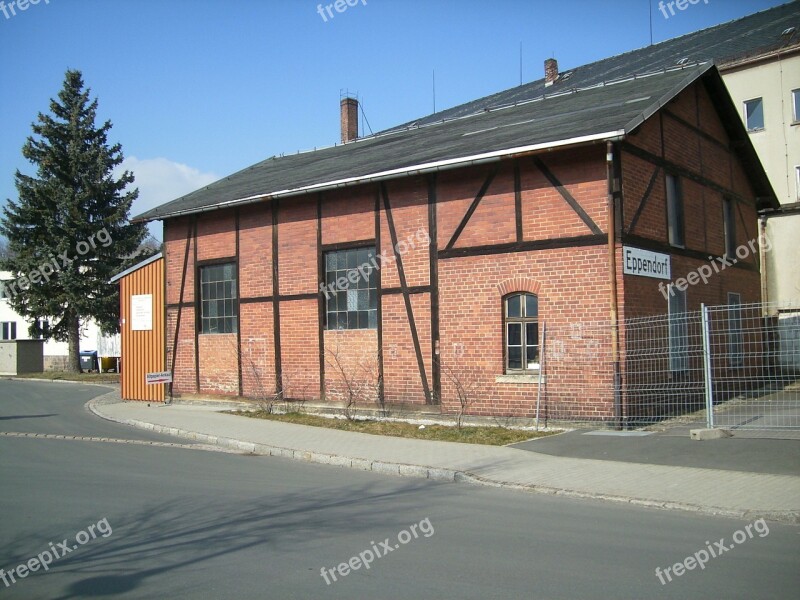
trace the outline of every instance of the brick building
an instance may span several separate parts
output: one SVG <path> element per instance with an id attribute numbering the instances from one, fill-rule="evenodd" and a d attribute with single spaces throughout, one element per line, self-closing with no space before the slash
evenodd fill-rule
<path id="1" fill-rule="evenodd" d="M 552 94 L 424 126 L 411 125 L 368 137 L 355 138 L 356 102 L 342 101 L 343 145 L 267 160 L 141 215 L 139 221 L 163 220 L 166 269 L 167 368 L 173 370 L 175 394 L 220 394 L 256 397 L 276 393 L 292 398 L 343 400 L 351 393 L 374 402 L 440 405 L 442 412 L 456 412 L 464 387 L 474 396 L 468 410 L 471 414 L 532 416 L 536 399 L 543 328 L 602 323 L 621 324 L 593 343 L 609 350 L 612 361 L 599 358 L 578 376 L 595 381 L 594 397 L 566 393 L 576 382 L 547 373 L 547 387 L 564 392 L 560 415 L 606 421 L 620 415 L 613 394 L 624 356 L 625 318 L 679 312 L 706 304 L 760 301 L 757 213 L 778 203 L 716 67 L 694 64 Z M 548 360 L 559 362 L 586 351 L 587 338 L 573 335 Z M 699 282 L 698 269 L 714 264 L 715 274 Z M 550 83 L 559 75 L 551 62 Z"/>

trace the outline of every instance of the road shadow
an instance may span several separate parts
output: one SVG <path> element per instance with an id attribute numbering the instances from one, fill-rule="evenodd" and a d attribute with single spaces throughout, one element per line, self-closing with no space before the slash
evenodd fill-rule
<path id="1" fill-rule="evenodd" d="M 25 419 L 38 418 L 42 418 L 49 417 L 58 416 L 58 413 L 50 413 L 49 414 L 23 415 L 0 416 L 0 421 L 7 420 Z"/>
<path id="2" fill-rule="evenodd" d="M 152 577 L 187 567 L 203 569 L 206 563 L 227 554 L 243 551 L 281 553 L 306 545 L 313 547 L 344 534 L 351 534 L 377 527 L 389 533 L 408 527 L 408 522 L 393 516 L 392 509 L 400 499 L 417 503 L 420 489 L 430 490 L 430 482 L 410 482 L 402 488 L 376 493 L 374 484 L 363 484 L 357 487 L 320 489 L 311 497 L 291 492 L 279 497 L 271 495 L 236 506 L 218 502 L 210 505 L 192 496 L 148 505 L 135 514 L 127 515 L 124 522 L 109 516 L 112 534 L 105 538 L 98 536 L 64 557 L 53 562 L 49 572 L 31 573 L 28 579 L 16 583 L 14 591 L 40 577 L 80 577 L 56 590 L 48 590 L 48 597 L 56 600 L 117 595 L 139 589 Z M 47 547 L 48 542 L 58 543 L 51 534 L 29 534 L 4 543 L 3 564 L 11 566 L 24 563 Z"/>

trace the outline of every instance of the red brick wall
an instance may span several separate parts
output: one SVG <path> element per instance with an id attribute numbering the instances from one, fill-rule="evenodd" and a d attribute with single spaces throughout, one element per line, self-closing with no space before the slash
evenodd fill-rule
<path id="1" fill-rule="evenodd" d="M 578 215 L 538 169 L 523 160 L 521 176 L 524 239 L 532 240 L 590 235 L 591 231 Z M 541 160 L 549 170 L 566 188 L 600 229 L 605 230 L 607 206 L 606 195 L 605 146 L 596 146 L 590 148 L 544 155 Z"/>
<path id="2" fill-rule="evenodd" d="M 330 330 L 324 332 L 325 356 L 325 389 L 326 399 L 336 402 L 347 402 L 349 397 L 361 405 L 374 406 L 377 402 L 377 392 L 380 381 L 377 345 L 377 334 L 375 330 L 363 329 L 361 330 Z"/>
<path id="3" fill-rule="evenodd" d="M 266 399 L 276 391 L 275 380 L 273 310 L 271 302 L 240 304 L 241 348 L 243 395 L 261 400 Z"/>
<path id="4" fill-rule="evenodd" d="M 386 191 L 388 195 L 398 248 L 393 248 L 387 213 L 382 202 L 380 214 L 381 234 L 381 254 L 386 258 L 381 269 L 381 285 L 383 289 L 400 287 L 398 264 L 403 264 L 407 287 L 429 286 L 430 256 L 430 239 L 428 231 L 428 186 L 426 178 L 413 178 L 387 184 Z M 426 399 L 405 303 L 402 293 L 383 294 L 382 303 L 384 384 L 386 402 L 425 403 Z M 418 336 L 419 346 L 422 353 L 429 393 L 432 387 L 430 323 L 430 293 L 417 293 L 410 296 L 410 302 Z"/>
<path id="5" fill-rule="evenodd" d="M 479 391 L 468 411 L 474 414 L 533 417 L 538 386 L 497 380 L 503 373 L 503 297 L 510 292 L 530 292 L 539 295 L 539 319 L 552 333 L 553 353 L 547 368 L 548 413 L 563 418 L 608 418 L 613 408 L 610 329 L 594 326 L 608 323 L 611 312 L 608 248 L 602 238 L 608 233 L 605 145 L 555 151 L 539 157 L 604 234 L 594 245 L 439 258 L 440 347 L 442 411 L 455 412 L 459 406 L 451 376 L 473 377 Z M 324 247 L 380 238 L 382 296 L 383 380 L 387 402 L 426 402 L 398 269 L 402 260 L 423 361 L 425 377 L 432 392 L 434 385 L 427 177 L 414 177 L 385 183 L 400 251 L 393 248 L 388 214 L 380 197 L 379 232 L 375 231 L 375 203 L 380 187 L 374 184 L 324 193 L 319 234 Z M 530 158 L 438 173 L 437 194 L 438 251 L 442 253 L 492 168 L 498 173 L 453 248 L 461 251 L 495 244 L 533 242 L 591 235 L 591 231 Z M 319 296 L 318 265 L 317 195 L 279 201 L 278 236 L 282 367 L 288 396 L 317 399 L 320 387 Z M 239 272 L 242 389 L 245 395 L 256 396 L 275 390 L 275 363 L 272 274 L 272 206 L 265 203 L 241 207 Z M 752 194 L 738 164 L 725 149 L 726 135 L 702 87 L 691 87 L 667 107 L 676 117 L 655 114 L 628 142 L 751 200 Z M 379 354 L 376 330 L 324 331 L 325 390 L 330 399 L 342 399 L 342 381 L 331 352 L 349 369 L 375 372 Z M 683 177 L 687 246 L 692 252 L 722 253 L 722 193 Z M 235 336 L 199 336 L 200 390 L 207 393 L 238 393 L 238 361 Z M 666 313 L 666 302 L 658 289 L 659 280 L 622 275 L 622 249 L 616 249 L 620 317 Z M 233 257 L 236 251 L 234 210 L 198 215 L 197 260 Z M 168 337 L 174 336 L 188 219 L 174 219 L 165 225 L 169 308 Z M 705 286 L 691 288 L 690 305 L 725 302 L 726 291 L 740 291 L 745 302 L 758 299 L 758 273 L 732 267 Z M 622 152 L 624 227 L 628 227 L 655 168 L 648 160 Z M 632 234 L 666 245 L 665 185 L 662 171 Z M 183 308 L 175 381 L 177 392 L 195 393 L 193 309 Z M 755 211 L 748 201 L 736 226 L 739 245 L 755 235 Z M 702 258 L 673 253 L 673 277 L 682 276 L 704 262 Z M 520 174 L 522 239 L 517 239 L 514 183 L 515 165 Z M 194 249 L 191 244 L 184 303 L 194 304 Z M 693 124 L 720 143 L 705 139 L 679 120 Z"/>
<path id="6" fill-rule="evenodd" d="M 193 221 L 189 218 L 181 218 L 165 221 L 164 226 L 164 242 L 166 285 L 167 319 L 166 329 L 167 343 L 167 367 L 171 369 L 174 363 L 173 390 L 176 394 L 196 392 L 195 370 L 195 351 L 194 271 L 193 254 L 194 250 L 193 231 Z M 180 334 L 176 352 L 173 352 L 179 310 L 180 314 Z M 182 288 L 184 308 L 178 308 Z M 188 247 L 188 258 L 185 273 L 183 269 Z"/>
<path id="7" fill-rule="evenodd" d="M 279 205 L 278 226 L 278 235 L 279 283 L 281 295 L 305 294 L 318 292 L 317 275 L 317 203 L 314 197 L 303 197 L 281 201 Z"/>
<path id="8" fill-rule="evenodd" d="M 198 338 L 200 373 L 200 386 L 199 393 L 238 395 L 237 341 L 237 334 L 200 334 Z"/>
<path id="9" fill-rule="evenodd" d="M 641 126 L 640 131 L 630 137 L 630 143 L 661 157 L 663 129 L 663 158 L 689 171 L 698 177 L 708 179 L 711 184 L 680 175 L 684 202 L 686 249 L 696 255 L 691 257 L 679 250 L 673 251 L 671 262 L 672 281 L 685 277 L 705 265 L 714 269 L 708 281 L 689 286 L 687 293 L 687 308 L 694 311 L 703 303 L 714 305 L 727 303 L 727 292 L 741 292 L 743 302 L 760 302 L 759 254 L 751 252 L 748 244 L 752 239 L 757 249 L 757 217 L 753 192 L 746 179 L 744 168 L 729 148 L 730 142 L 703 85 L 695 84 L 666 106 L 670 114 L 657 115 Z M 668 281 L 628 275 L 621 279 L 623 318 L 667 313 L 667 302 L 662 292 Z M 632 234 L 664 244 L 663 252 L 670 252 L 667 242 L 666 180 L 662 169 Z M 622 160 L 625 228 L 629 228 L 656 166 L 650 162 L 623 151 Z M 716 185 L 746 200 L 736 204 L 736 245 L 747 248 L 747 256 L 723 270 L 719 262 L 709 260 L 708 256 L 718 257 L 724 254 L 723 193 L 710 184 Z M 706 137 L 699 135 L 695 129 L 700 129 Z"/>
<path id="10" fill-rule="evenodd" d="M 248 298 L 267 297 L 272 295 L 272 217 L 271 208 L 268 203 L 252 205 L 242 210 L 240 219 L 239 292 L 240 298 Z"/>
<path id="11" fill-rule="evenodd" d="M 502 164 L 477 209 L 459 237 L 454 247 L 459 248 L 513 242 L 516 238 L 516 229 L 514 216 L 514 191 L 513 164 Z M 493 167 L 486 166 L 469 171 L 460 170 L 442 174 L 439 179 L 438 197 L 439 201 L 439 221 L 440 247 L 446 246 L 473 200 L 480 190 Z"/>
<path id="12" fill-rule="evenodd" d="M 444 260 L 440 265 L 441 345 L 443 371 L 448 371 L 456 378 L 474 379 L 479 376 L 482 382 L 477 388 L 486 396 L 477 400 L 470 411 L 474 413 L 532 417 L 534 413 L 537 389 L 536 384 L 496 383 L 496 378 L 504 374 L 503 349 L 503 297 L 510 292 L 528 292 L 537 294 L 539 299 L 540 340 L 543 323 L 553 331 L 565 331 L 574 322 L 595 323 L 608 320 L 609 294 L 605 248 L 597 246 L 579 249 L 563 249 Z M 578 343 L 569 336 L 559 336 L 564 338 L 558 347 L 564 356 L 555 355 L 548 365 L 548 393 L 560 401 L 559 414 L 563 417 L 570 409 L 585 416 L 608 408 L 607 391 L 602 382 L 591 382 L 601 387 L 595 397 L 585 397 L 586 377 L 573 371 L 569 382 L 559 372 L 559 365 Z M 442 382 L 443 411 L 457 411 L 459 406 L 453 382 L 446 372 Z"/>
<path id="13" fill-rule="evenodd" d="M 294 399 L 304 399 L 319 398 L 320 383 L 319 378 L 319 341 L 317 300 L 295 300 L 280 302 L 282 369 L 284 376 L 284 385 L 286 397 Z"/>
<path id="14" fill-rule="evenodd" d="M 375 238 L 375 231 L 374 210 L 376 198 L 376 191 L 374 186 L 362 186 L 357 188 L 326 193 L 324 202 L 322 206 L 322 244 L 327 245 L 373 239 Z"/>

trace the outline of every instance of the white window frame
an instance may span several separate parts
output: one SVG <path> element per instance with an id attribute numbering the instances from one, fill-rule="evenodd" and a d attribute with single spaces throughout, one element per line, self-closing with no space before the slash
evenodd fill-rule
<path id="1" fill-rule="evenodd" d="M 800 203 L 800 165 L 796 165 L 795 167 L 796 181 L 796 201 Z"/>
<path id="2" fill-rule="evenodd" d="M 800 124 L 800 110 L 797 109 L 800 108 L 800 89 L 796 89 L 791 92 L 792 94 L 793 120 L 793 124 Z"/>
<path id="3" fill-rule="evenodd" d="M 17 339 L 17 325 L 16 321 L 10 321 L 8 322 L 3 322 L 0 325 L 0 338 L 3 341 L 12 341 Z"/>
<path id="4" fill-rule="evenodd" d="M 765 110 L 763 97 L 756 97 L 743 101 L 743 120 L 748 132 L 757 132 L 765 130 L 766 126 Z M 762 118 L 763 124 L 759 127 L 751 127 L 749 123 L 748 114 L 748 104 L 752 103 L 758 101 L 761 105 Z"/>

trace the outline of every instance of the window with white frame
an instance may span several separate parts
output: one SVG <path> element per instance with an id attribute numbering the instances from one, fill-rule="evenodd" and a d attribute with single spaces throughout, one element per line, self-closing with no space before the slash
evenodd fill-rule
<path id="1" fill-rule="evenodd" d="M 38 332 L 36 335 L 36 339 L 42 339 L 48 335 L 50 331 L 50 323 L 48 319 L 37 319 L 36 324 L 36 331 Z"/>
<path id="2" fill-rule="evenodd" d="M 795 123 L 800 123 L 800 89 L 792 90 L 793 121 Z"/>
<path id="3" fill-rule="evenodd" d="M 506 297 L 504 302 L 505 348 L 506 373 L 510 373 L 539 370 L 539 346 L 538 299 L 536 295 L 528 293 L 516 293 Z"/>
<path id="4" fill-rule="evenodd" d="M 796 178 L 796 198 L 799 203 L 800 201 L 800 166 L 796 166 L 795 168 Z"/>
<path id="5" fill-rule="evenodd" d="M 748 131 L 756 131 L 763 130 L 765 127 L 763 100 L 762 98 L 756 98 L 744 102 L 744 114 L 746 127 Z"/>
<path id="6" fill-rule="evenodd" d="M 0 327 L 1 331 L 1 339 L 5 341 L 10 340 L 17 340 L 17 322 L 2 322 Z"/>
<path id="7" fill-rule="evenodd" d="M 688 371 L 689 364 L 688 343 L 688 323 L 686 290 L 682 291 L 674 287 L 670 291 L 675 293 L 670 294 L 668 302 L 669 368 L 672 373 L 680 373 Z"/>
<path id="8" fill-rule="evenodd" d="M 739 367 L 743 366 L 744 358 L 743 337 L 742 318 L 741 297 L 740 293 L 728 292 L 728 367 Z"/>

